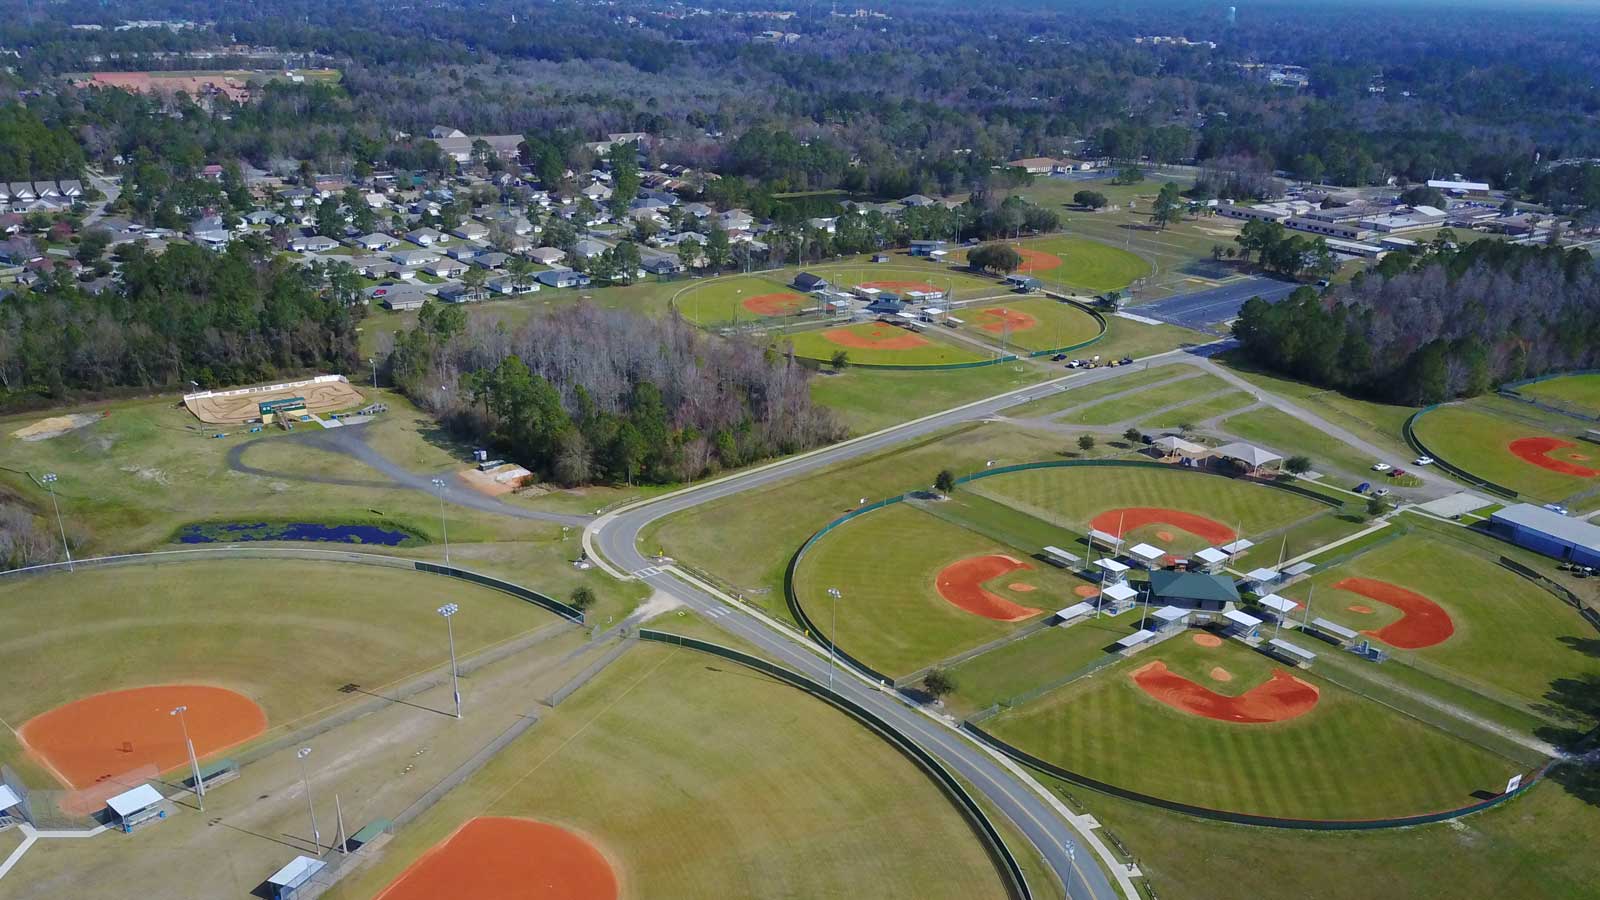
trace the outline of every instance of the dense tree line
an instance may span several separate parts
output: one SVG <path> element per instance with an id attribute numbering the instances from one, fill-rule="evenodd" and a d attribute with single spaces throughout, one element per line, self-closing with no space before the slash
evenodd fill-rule
<path id="1" fill-rule="evenodd" d="M 1441 244 L 1419 254 L 1392 253 L 1373 270 L 1324 294 L 1305 287 L 1275 305 L 1253 298 L 1242 309 L 1233 331 L 1249 358 L 1275 370 L 1320 385 L 1401 403 L 1431 403 L 1481 393 L 1500 383 L 1559 370 L 1600 366 L 1600 274 L 1587 251 L 1522 246 L 1485 240 L 1456 249 Z"/>
<path id="2" fill-rule="evenodd" d="M 178 387 L 193 381 L 209 388 L 271 379 L 282 373 L 315 370 L 338 372 L 359 370 L 355 322 L 360 313 L 358 284 L 347 266 L 302 268 L 276 258 L 261 241 L 239 241 L 223 254 L 176 242 L 159 256 L 144 252 L 140 244 L 118 249 L 123 263 L 121 285 L 100 294 L 88 293 L 66 277 L 51 277 L 0 302 L 0 402 L 36 393 L 58 398 L 73 390 L 95 391 L 119 386 Z"/>
<path id="3" fill-rule="evenodd" d="M 66 128 L 48 126 L 32 110 L 17 104 L 0 104 L 0 181 L 25 181 L 38 179 L 79 178 L 84 162 L 83 152 L 73 135 Z"/>
<path id="4" fill-rule="evenodd" d="M 399 334 L 387 363 L 394 380 L 410 397 L 462 433 L 487 442 L 541 476 L 566 484 L 677 481 L 840 439 L 844 432 L 831 414 L 811 402 L 807 371 L 793 361 L 748 343 L 716 339 L 674 315 L 659 320 L 582 305 L 562 308 L 512 331 L 475 320 L 470 325 L 458 307 L 424 306 L 415 329 Z"/>

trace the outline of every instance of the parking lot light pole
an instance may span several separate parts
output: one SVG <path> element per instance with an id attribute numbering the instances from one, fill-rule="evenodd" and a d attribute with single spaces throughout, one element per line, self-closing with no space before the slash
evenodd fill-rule
<path id="1" fill-rule="evenodd" d="M 187 705 L 180 705 L 170 711 L 169 715 L 177 718 L 180 724 L 187 750 L 193 776 L 195 793 L 200 810 L 204 812 L 204 785 L 198 764 L 194 746 L 187 730 L 185 716 Z"/>
<path id="2" fill-rule="evenodd" d="M 317 824 L 310 786 L 306 760 L 312 751 L 310 747 L 302 747 L 296 754 L 301 764 L 303 783 L 307 798 L 311 823 L 313 831 L 314 844 L 318 857 L 321 853 L 320 832 Z"/>
<path id="3" fill-rule="evenodd" d="M 442 478 L 431 478 L 431 483 L 435 488 L 439 498 L 441 521 L 441 528 L 444 544 L 444 561 L 448 565 L 450 561 L 447 527 L 445 517 L 445 510 L 443 498 L 443 493 L 446 483 Z"/>
<path id="4" fill-rule="evenodd" d="M 55 473 L 46 473 L 40 479 L 50 494 L 57 519 L 69 572 L 75 571 L 74 565 L 64 528 L 64 524 L 59 507 L 59 503 L 54 493 L 53 486 L 58 477 Z"/>
<path id="5" fill-rule="evenodd" d="M 451 620 L 454 615 L 459 612 L 458 604 L 448 603 L 438 608 L 437 612 L 447 622 L 447 633 L 449 641 L 451 664 L 452 683 L 455 707 L 455 716 L 458 720 L 462 718 L 462 703 L 459 688 L 458 670 L 453 637 L 453 626 Z"/>
<path id="6" fill-rule="evenodd" d="M 830 664 L 828 685 L 830 692 L 833 692 L 833 682 L 835 663 L 835 648 L 837 628 L 837 603 L 841 596 L 840 590 L 836 588 L 830 588 L 826 591 L 832 599 L 832 625 L 829 637 L 829 658 Z"/>

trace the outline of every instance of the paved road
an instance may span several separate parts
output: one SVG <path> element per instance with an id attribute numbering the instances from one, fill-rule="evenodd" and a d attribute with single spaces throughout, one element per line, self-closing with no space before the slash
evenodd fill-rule
<path id="1" fill-rule="evenodd" d="M 1216 326 L 1236 318 L 1239 310 L 1246 301 L 1258 296 L 1269 302 L 1276 302 L 1286 297 L 1301 285 L 1262 276 L 1252 276 L 1214 288 L 1179 295 L 1144 305 L 1128 308 L 1129 312 L 1172 324 L 1197 330 L 1216 330 Z"/>
<path id="2" fill-rule="evenodd" d="M 603 561 L 676 598 L 720 627 L 746 640 L 774 658 L 811 677 L 826 680 L 830 672 L 829 662 L 786 633 L 732 608 L 708 590 L 675 577 L 639 551 L 638 536 L 647 525 L 666 516 L 894 446 L 953 425 L 990 417 L 1006 407 L 1068 389 L 1107 380 L 1147 367 L 1138 365 L 1074 373 L 1042 384 L 1016 390 L 866 436 L 689 489 L 603 516 L 585 531 L 585 544 Z M 881 692 L 856 677 L 840 675 L 833 683 L 847 696 L 874 711 L 978 788 L 1027 836 L 1064 884 L 1072 884 L 1072 897 L 1112 900 L 1121 895 L 1098 865 L 1080 832 L 1013 770 L 951 728 L 914 709 L 893 692 Z M 1146 364 L 1171 364 L 1189 357 L 1186 351 L 1175 351 L 1147 360 Z"/>

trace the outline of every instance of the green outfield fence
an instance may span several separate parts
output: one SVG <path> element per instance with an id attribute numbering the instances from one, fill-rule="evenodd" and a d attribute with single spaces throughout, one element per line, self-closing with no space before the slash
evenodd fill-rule
<path id="1" fill-rule="evenodd" d="M 1019 864 L 994 825 L 967 790 L 928 752 L 901 735 L 885 721 L 861 705 L 802 675 L 758 657 L 710 642 L 650 629 L 641 629 L 638 633 L 639 639 L 687 648 L 721 657 L 767 674 L 826 702 L 860 722 L 898 750 L 926 773 L 957 807 L 982 842 L 1005 883 L 1007 895 L 1015 900 L 1031 900 L 1032 895 Z"/>
<path id="2" fill-rule="evenodd" d="M 1405 422 L 1402 428 L 1403 437 L 1415 452 L 1433 459 L 1436 466 L 1473 485 L 1507 499 L 1519 500 L 1519 493 L 1508 487 L 1481 478 L 1454 465 L 1427 447 L 1415 433 L 1415 424 L 1426 414 L 1438 408 L 1438 403 L 1427 407 L 1411 415 Z"/>
<path id="3" fill-rule="evenodd" d="M 1127 800 L 1200 818 L 1237 824 L 1283 829 L 1326 831 L 1358 831 L 1410 827 L 1453 819 L 1492 808 L 1522 793 L 1541 781 L 1553 763 L 1547 763 L 1527 775 L 1515 790 L 1499 794 L 1473 804 L 1447 810 L 1404 816 L 1368 819 L 1306 819 L 1255 814 L 1209 808 L 1153 796 L 1100 781 L 1040 759 L 992 735 L 969 721 L 960 726 L 966 733 L 1017 762 L 1064 781 Z"/>
<path id="4" fill-rule="evenodd" d="M 881 682 L 895 683 L 894 677 L 870 667 L 844 650 L 832 645 L 832 639 L 810 619 L 799 600 L 795 587 L 795 575 L 805 555 L 818 540 L 840 526 L 860 516 L 910 499 L 910 493 L 893 496 L 861 507 L 833 520 L 811 535 L 791 557 L 784 576 L 785 599 L 791 615 L 808 635 L 828 645 L 839 659 Z M 1093 460 L 1052 460 L 1010 465 L 988 469 L 958 477 L 955 484 L 965 484 L 993 476 L 1037 469 L 1112 467 L 1157 469 L 1240 480 L 1300 495 L 1334 508 L 1343 508 L 1343 501 L 1295 485 L 1273 481 L 1237 478 L 1222 472 L 1200 467 L 1184 467 L 1151 461 L 1107 459 Z"/>
<path id="5" fill-rule="evenodd" d="M 1553 400 L 1531 397 L 1521 393 L 1520 388 L 1558 378 L 1571 376 L 1600 375 L 1600 369 L 1583 369 L 1571 371 L 1552 373 L 1502 384 L 1498 389 L 1499 394 L 1550 412 L 1589 422 L 1600 421 L 1600 418 L 1588 411 L 1569 408 Z"/>

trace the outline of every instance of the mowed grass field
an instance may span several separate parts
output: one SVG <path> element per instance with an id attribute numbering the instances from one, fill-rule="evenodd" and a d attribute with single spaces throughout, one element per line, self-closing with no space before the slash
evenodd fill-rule
<path id="1" fill-rule="evenodd" d="M 697 283 L 685 289 L 673 299 L 684 317 L 697 324 L 713 326 L 795 316 L 803 312 L 816 312 L 818 305 L 816 299 L 795 289 L 777 277 L 753 275 L 726 277 Z"/>
<path id="2" fill-rule="evenodd" d="M 1315 708 L 1286 722 L 1248 724 L 1223 722 L 1176 710 L 1150 697 L 1129 675 L 1157 659 L 1178 675 L 1230 697 L 1266 681 L 1279 664 L 1234 642 L 1204 648 L 1191 640 L 1191 631 L 986 722 L 984 728 L 1035 756 L 1108 783 L 1169 799 L 1225 810 L 1296 817 L 1365 818 L 1436 811 L 1472 803 L 1475 791 L 1498 791 L 1518 768 L 1510 762 L 1319 679 L 1313 670 L 1293 673 L 1320 691 Z M 1225 683 L 1212 677 L 1218 667 L 1233 678 Z"/>
<path id="3" fill-rule="evenodd" d="M 915 898 L 1003 897 L 999 877 L 969 827 L 930 780 L 895 750 L 851 719 L 788 685 L 717 657 L 661 645 L 639 644 L 396 837 L 372 866 L 360 868 L 325 896 L 337 900 L 371 897 L 416 858 L 473 815 L 504 815 L 537 818 L 577 831 L 600 845 L 618 874 L 624 898 L 750 897 L 771 898 L 855 896 L 868 884 L 873 897 Z"/>
<path id="4" fill-rule="evenodd" d="M 840 350 L 847 351 L 850 363 L 893 366 L 922 366 L 977 362 L 989 358 L 975 349 L 949 341 L 937 333 L 943 326 L 928 325 L 919 333 L 880 321 L 784 334 L 775 343 L 780 349 L 792 345 L 796 356 L 827 362 Z"/>
<path id="5" fill-rule="evenodd" d="M 448 663 L 448 651 L 436 608 L 444 601 L 459 603 L 462 612 L 453 620 L 457 652 L 463 655 L 558 621 L 554 616 L 515 597 L 441 577 L 380 567 L 290 560 L 211 560 L 81 569 L 74 573 L 0 580 L 0 719 L 16 727 L 44 711 L 95 693 L 147 685 L 194 682 L 227 688 L 248 696 L 266 711 L 271 735 L 362 696 L 339 693 L 340 686 L 353 682 L 371 690 Z M 34 785 L 51 787 L 53 780 L 27 760 L 9 728 L 0 734 L 0 760 L 18 767 Z"/>
<path id="6" fill-rule="evenodd" d="M 796 573 L 796 597 L 819 630 L 830 633 L 839 646 L 869 666 L 897 678 L 1024 627 L 1039 617 L 1014 622 L 997 621 L 959 608 L 940 596 L 934 581 L 944 567 L 967 558 L 992 554 L 1007 555 L 1031 567 L 1004 574 L 985 586 L 995 594 L 1020 605 L 1040 609 L 1040 617 L 1076 601 L 1071 589 L 1083 582 L 1051 566 L 1029 559 L 1025 550 L 938 517 L 906 502 L 869 513 L 833 530 L 811 547 Z M 835 604 L 826 591 L 840 589 L 835 627 Z M 1025 584 L 1035 589 L 1026 592 L 1009 589 L 1010 584 Z"/>
<path id="7" fill-rule="evenodd" d="M 1025 261 L 1017 273 L 1033 276 L 1052 288 L 1072 292 L 1095 293 L 1125 288 L 1134 281 L 1151 273 L 1151 266 L 1136 254 L 1108 243 L 1077 236 L 1059 235 L 1021 241 L 995 241 L 1017 249 Z M 951 253 L 951 260 L 965 264 L 966 250 L 959 250 Z"/>
<path id="8" fill-rule="evenodd" d="M 1421 416 L 1413 426 L 1418 439 L 1441 459 L 1473 475 L 1500 484 L 1540 501 L 1553 502 L 1600 486 L 1600 477 L 1586 477 L 1553 471 L 1515 455 L 1507 445 L 1522 438 L 1546 438 L 1568 442 L 1574 446 L 1552 451 L 1550 457 L 1600 470 L 1600 446 L 1585 443 L 1568 432 L 1555 431 L 1534 423 L 1548 418 L 1510 418 L 1491 401 L 1439 407 Z M 1590 509 L 1600 498 L 1591 498 Z M 1538 411 L 1528 406 L 1530 415 Z"/>
<path id="9" fill-rule="evenodd" d="M 1230 384 L 1217 376 L 1207 373 L 1176 381 L 1150 386 L 1135 392 L 1122 394 L 1095 404 L 1079 408 L 1056 420 L 1068 424 L 1100 426 L 1127 421 L 1136 421 L 1167 408 L 1186 405 L 1233 392 Z"/>
<path id="10" fill-rule="evenodd" d="M 1082 466 L 1039 469 L 998 475 L 965 484 L 960 488 L 995 500 L 1076 534 L 1087 534 L 1092 518 L 1111 509 L 1142 507 L 1172 509 L 1207 517 L 1249 538 L 1314 516 L 1329 509 L 1313 501 L 1256 483 L 1171 468 Z M 1149 541 L 1174 552 L 1187 553 L 1207 545 L 1202 539 L 1167 524 L 1128 529 L 1125 542 Z M 1158 531 L 1170 532 L 1174 540 L 1159 539 Z"/>
<path id="11" fill-rule="evenodd" d="M 959 300 L 1002 294 L 1009 288 L 996 279 L 974 273 L 961 266 L 896 252 L 889 263 L 873 264 L 864 256 L 851 261 L 830 263 L 814 266 L 794 267 L 763 273 L 767 279 L 787 283 L 798 273 L 807 272 L 821 276 L 837 289 L 851 290 L 860 285 L 871 285 L 884 282 L 914 284 L 926 284 L 947 292 Z M 898 294 L 903 290 L 891 287 L 885 289 Z"/>
<path id="12" fill-rule="evenodd" d="M 1402 617 L 1398 611 L 1358 594 L 1332 588 L 1333 584 L 1347 577 L 1364 577 L 1390 582 L 1430 598 L 1449 614 L 1455 632 L 1441 643 L 1419 649 L 1390 651 L 1399 661 L 1413 664 L 1489 695 L 1526 707 L 1541 705 L 1556 679 L 1600 678 L 1600 652 L 1596 651 L 1596 635 L 1577 612 L 1544 589 L 1498 565 L 1483 552 L 1419 531 L 1375 547 L 1280 593 L 1304 603 L 1310 593 L 1313 617 L 1327 618 L 1356 630 L 1376 630 Z M 1372 608 L 1373 614 L 1363 614 L 1350 610 L 1351 605 Z"/>
<path id="13" fill-rule="evenodd" d="M 1074 305 L 1043 297 L 1020 297 L 1016 300 L 960 309 L 954 313 L 965 322 L 966 332 L 1006 345 L 1010 350 L 1041 351 L 1076 345 L 1097 338 L 1102 333 L 1100 323 L 1086 311 Z"/>
<path id="14" fill-rule="evenodd" d="M 1582 374 L 1554 378 L 1526 385 L 1516 389 L 1520 394 L 1592 417 L 1600 417 L 1600 374 Z"/>
<path id="15" fill-rule="evenodd" d="M 1041 690 L 1104 657 L 1108 646 L 1139 629 L 1142 609 L 1136 606 L 1118 615 L 1087 619 L 1066 627 L 1050 627 L 963 662 L 950 670 L 956 685 L 955 693 L 945 698 L 946 708 L 954 714 L 964 716 L 1014 698 L 1027 692 Z"/>

